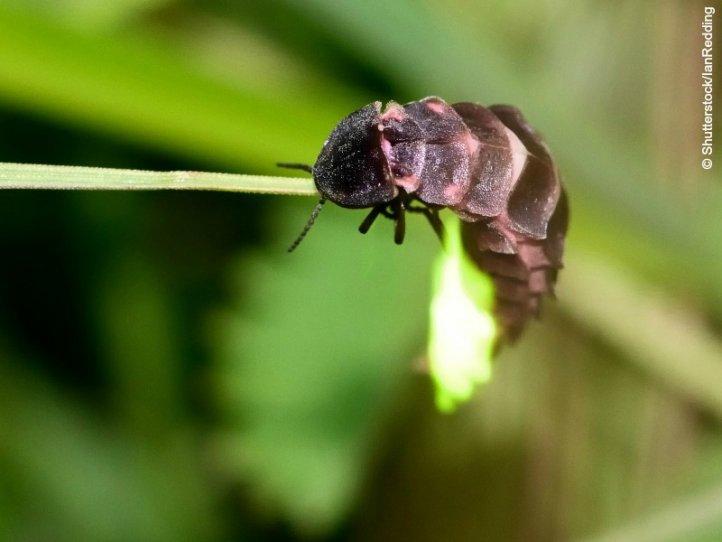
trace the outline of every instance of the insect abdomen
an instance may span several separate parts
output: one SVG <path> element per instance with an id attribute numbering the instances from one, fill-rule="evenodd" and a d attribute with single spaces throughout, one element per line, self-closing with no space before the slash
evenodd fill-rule
<path id="1" fill-rule="evenodd" d="M 493 132 L 498 141 L 498 124 L 503 125 L 510 146 L 512 166 L 508 167 L 509 157 L 505 148 L 503 152 L 491 151 L 478 157 L 477 167 L 482 171 L 476 186 L 487 186 L 497 197 L 493 199 L 495 215 L 490 217 L 481 211 L 481 220 L 462 223 L 462 235 L 469 255 L 494 281 L 496 298 L 495 313 L 503 335 L 509 341 L 515 340 L 529 319 L 539 315 L 543 296 L 552 295 L 558 272 L 561 267 L 564 241 L 568 224 L 568 205 L 555 165 L 546 145 L 517 109 L 510 106 L 492 106 L 482 114 L 483 107 L 474 104 L 457 104 L 455 106 L 477 137 Z M 484 171 L 494 170 L 495 161 L 502 173 L 498 178 L 484 179 Z M 485 121 L 478 129 L 472 122 L 481 116 Z M 475 193 L 473 182 L 468 201 L 473 201 Z M 492 114 L 499 122 L 487 119 Z"/>
<path id="2" fill-rule="evenodd" d="M 553 295 L 558 272 L 562 267 L 563 246 L 568 222 L 568 209 L 566 195 L 563 190 L 554 212 L 548 223 L 545 239 L 534 239 L 510 229 L 501 230 L 498 219 L 462 223 L 462 239 L 468 255 L 481 269 L 490 274 L 495 286 L 495 314 L 503 336 L 510 341 L 515 340 L 528 320 L 539 315 L 542 299 L 546 295 Z"/>
<path id="3" fill-rule="evenodd" d="M 386 150 L 397 185 L 413 193 L 416 198 L 427 204 L 449 207 L 463 219 L 462 236 L 469 256 L 483 270 L 491 275 L 496 287 L 496 313 L 505 339 L 514 340 L 530 317 L 538 315 L 542 297 L 552 294 L 561 260 L 568 219 L 567 203 L 553 160 L 545 144 L 516 108 L 502 105 L 487 107 L 465 102 L 450 105 L 438 98 L 432 97 L 402 106 L 390 105 L 382 117 L 383 137 L 388 139 Z M 413 160 L 404 160 L 402 156 L 413 156 Z"/>

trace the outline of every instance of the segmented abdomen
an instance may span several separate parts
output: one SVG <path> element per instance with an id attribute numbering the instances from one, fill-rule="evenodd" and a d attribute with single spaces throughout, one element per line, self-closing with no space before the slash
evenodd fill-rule
<path id="1" fill-rule="evenodd" d="M 493 200 L 495 217 L 481 210 L 476 220 L 462 222 L 462 238 L 469 256 L 483 270 L 490 274 L 494 282 L 496 299 L 495 310 L 498 324 L 505 339 L 512 341 L 516 339 L 528 320 L 539 315 L 543 296 L 552 295 L 558 272 L 562 265 L 564 242 L 568 224 L 568 202 L 554 163 L 546 144 L 515 107 L 499 105 L 487 109 L 475 104 L 453 104 L 454 108 L 465 121 L 470 130 L 482 143 L 482 151 L 477 162 L 477 177 L 475 186 L 494 191 L 497 196 Z M 495 131 L 500 122 L 506 130 L 512 153 L 512 167 L 507 166 L 510 159 L 506 152 L 490 148 L 482 157 L 488 134 Z M 520 142 L 527 154 L 520 159 L 522 148 L 513 149 Z M 459 211 L 462 216 L 470 211 L 468 207 Z M 495 141 L 501 140 L 500 134 L 494 133 Z"/>
<path id="2" fill-rule="evenodd" d="M 549 150 L 541 138 L 516 108 L 504 105 L 486 107 L 468 102 L 449 104 L 439 98 L 431 97 L 404 105 L 390 104 L 381 118 L 382 146 L 396 184 L 427 204 L 448 207 L 462 218 L 462 237 L 469 256 L 483 270 L 491 275 L 496 287 L 496 316 L 505 340 L 514 340 L 530 318 L 539 314 L 542 296 L 552 294 L 558 271 L 562 266 L 562 253 L 568 218 L 567 201 Z"/>
<path id="3" fill-rule="evenodd" d="M 542 239 L 535 239 L 509 228 L 499 235 L 501 218 L 471 222 L 462 222 L 462 238 L 467 254 L 482 270 L 490 274 L 494 283 L 496 301 L 494 311 L 503 337 L 509 341 L 514 341 L 530 318 L 538 316 L 541 308 L 542 297 L 553 294 L 558 272 L 562 267 L 563 246 L 568 219 L 567 195 L 562 191 L 554 213 L 549 221 L 546 236 Z"/>

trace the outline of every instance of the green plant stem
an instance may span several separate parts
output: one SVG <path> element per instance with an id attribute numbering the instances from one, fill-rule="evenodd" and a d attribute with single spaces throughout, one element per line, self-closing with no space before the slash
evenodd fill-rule
<path id="1" fill-rule="evenodd" d="M 201 190 L 305 196 L 318 195 L 311 178 L 285 177 L 188 171 L 168 171 L 170 172 L 70 166 L 6 163 L 0 163 L 0 189 L 100 190 Z"/>

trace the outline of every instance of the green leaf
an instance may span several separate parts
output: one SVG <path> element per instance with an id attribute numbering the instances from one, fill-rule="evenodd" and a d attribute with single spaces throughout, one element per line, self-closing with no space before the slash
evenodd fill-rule
<path id="1" fill-rule="evenodd" d="M 244 256 L 234 267 L 233 279 L 236 303 L 215 316 L 212 328 L 221 330 L 212 337 L 222 368 L 217 380 L 223 391 L 228 430 L 222 437 L 223 462 L 239 476 L 249 480 L 255 495 L 277 513 L 285 513 L 299 525 L 313 532 L 328 528 L 346 512 L 359 487 L 379 418 L 391 404 L 400 380 L 411 371 L 416 358 L 424 353 L 431 255 L 439 247 L 433 233 L 421 219 L 412 220 L 407 241 L 402 247 L 393 246 L 391 224 L 380 220 L 365 238 L 355 231 L 364 214 L 332 208 L 326 209 L 298 250 L 290 255 L 283 252 L 305 221 L 310 205 L 279 205 L 278 214 L 286 219 L 268 225 L 274 239 L 265 255 Z"/>
<path id="2" fill-rule="evenodd" d="M 178 434 L 158 445 L 140 442 L 79 405 L 70 397 L 56 390 L 33 374 L 13 367 L 10 360 L 14 358 L 4 348 L 0 374 L 0 464 L 4 465 L 2 482 L 13 499 L 15 511 L 24 521 L 18 521 L 17 528 L 31 530 L 12 533 L 17 538 L 36 537 L 60 540 L 130 540 L 171 541 L 186 537 L 201 540 L 213 539 L 218 529 L 210 509 L 211 501 L 209 488 L 199 477 L 199 463 L 188 437 Z"/>

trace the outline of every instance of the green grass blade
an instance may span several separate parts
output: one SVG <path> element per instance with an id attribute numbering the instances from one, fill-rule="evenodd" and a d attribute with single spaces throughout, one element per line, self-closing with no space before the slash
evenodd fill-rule
<path id="1" fill-rule="evenodd" d="M 298 178 L 188 171 L 172 171 L 168 172 L 124 169 L 28 164 L 0 163 L 0 189 L 42 189 L 65 190 L 204 190 L 249 193 L 310 196 L 318 194 L 311 178 Z"/>

